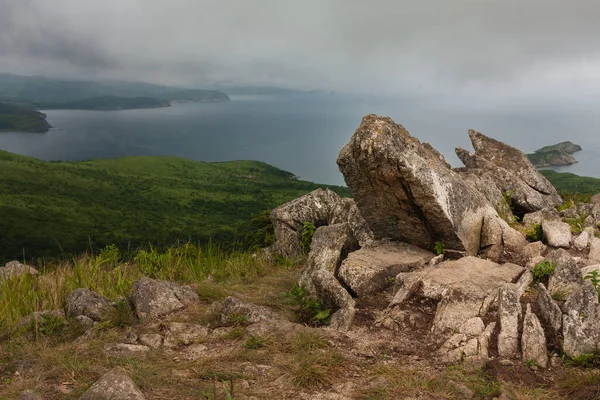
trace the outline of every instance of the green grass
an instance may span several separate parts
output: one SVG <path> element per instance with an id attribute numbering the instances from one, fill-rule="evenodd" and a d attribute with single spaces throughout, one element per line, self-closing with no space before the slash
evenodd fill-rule
<path id="1" fill-rule="evenodd" d="M 254 230 L 250 220 L 264 210 L 268 210 L 320 187 L 326 186 L 295 179 L 293 175 L 264 163 L 255 161 L 240 161 L 216 163 L 197 162 L 173 157 L 131 157 L 78 162 L 47 162 L 0 151 L 0 216 L 0 262 L 16 259 L 57 256 L 98 250 L 114 243 L 121 249 L 152 245 L 168 246 L 180 241 L 232 243 L 243 238 Z M 329 186 L 343 196 L 350 196 L 350 189 Z M 263 214 L 263 224 L 268 222 L 267 214 Z"/>

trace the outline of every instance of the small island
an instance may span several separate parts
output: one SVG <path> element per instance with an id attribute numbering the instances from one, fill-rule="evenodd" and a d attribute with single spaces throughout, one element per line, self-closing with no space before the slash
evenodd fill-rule
<path id="1" fill-rule="evenodd" d="M 51 126 L 46 119 L 46 115 L 40 112 L 22 107 L 1 103 L 0 104 L 0 132 L 5 131 L 31 132 L 38 133 L 48 132 Z"/>
<path id="2" fill-rule="evenodd" d="M 539 168 L 543 167 L 558 166 L 566 166 L 574 164 L 578 162 L 571 154 L 583 149 L 580 146 L 569 141 L 565 141 L 554 145 L 544 147 L 535 151 L 536 152 L 527 155 L 527 156 L 534 166 Z"/>

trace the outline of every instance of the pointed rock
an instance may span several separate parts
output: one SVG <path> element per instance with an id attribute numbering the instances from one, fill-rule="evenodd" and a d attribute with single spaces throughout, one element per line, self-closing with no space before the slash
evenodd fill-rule
<path id="1" fill-rule="evenodd" d="M 116 369 L 103 375 L 79 400 L 145 400 L 144 396 L 132 380 L 126 374 L 124 370 L 120 369 Z"/>
<path id="2" fill-rule="evenodd" d="M 522 314 L 522 310 L 518 288 L 513 284 L 505 284 L 499 289 L 498 300 L 498 312 L 500 331 L 498 338 L 498 352 L 500 357 L 509 358 L 515 355 L 518 349 L 519 339 L 519 323 Z"/>
<path id="3" fill-rule="evenodd" d="M 536 366 L 543 368 L 547 368 L 548 364 L 547 344 L 543 329 L 536 315 L 532 313 L 530 304 L 528 304 L 523 322 L 523 331 L 521 340 L 522 356 L 522 361 L 524 362 L 535 361 Z"/>
<path id="4" fill-rule="evenodd" d="M 538 296 L 537 300 L 540 317 L 546 328 L 548 343 L 556 347 L 560 347 L 562 332 L 562 311 L 541 282 L 537 285 L 538 291 Z"/>

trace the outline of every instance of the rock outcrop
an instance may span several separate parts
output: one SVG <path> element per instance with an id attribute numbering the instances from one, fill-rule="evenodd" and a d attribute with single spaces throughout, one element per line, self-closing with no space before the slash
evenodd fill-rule
<path id="1" fill-rule="evenodd" d="M 469 134 L 475 153 L 471 153 L 461 148 L 457 148 L 456 154 L 465 165 L 467 170 L 475 173 L 498 188 L 501 193 L 508 194 L 513 208 L 523 214 L 540 210 L 547 207 L 554 207 L 562 204 L 562 199 L 556 190 L 545 177 L 541 175 L 521 151 L 473 130 L 469 130 Z M 504 201 L 499 197 L 498 202 Z"/>
<path id="2" fill-rule="evenodd" d="M 389 118 L 367 115 L 348 144 L 341 150 L 337 162 L 348 186 L 352 189 L 357 206 L 376 239 L 385 239 L 409 243 L 425 249 L 432 249 L 436 242 L 443 242 L 449 249 L 464 250 L 470 255 L 478 255 L 484 221 L 495 221 L 498 217 L 494 208 L 480 191 L 451 168 L 442 155 L 427 143 L 421 143 Z"/>
<path id="3" fill-rule="evenodd" d="M 364 245 L 368 244 L 373 238 L 372 233 L 352 199 L 342 199 L 334 192 L 328 189 L 319 189 L 274 209 L 271 214 L 271 218 L 274 228 L 276 241 L 274 247 L 274 251 L 282 256 L 293 257 L 304 253 L 301 236 L 304 223 L 308 222 L 318 227 L 342 223 L 346 223 L 355 240 Z"/>

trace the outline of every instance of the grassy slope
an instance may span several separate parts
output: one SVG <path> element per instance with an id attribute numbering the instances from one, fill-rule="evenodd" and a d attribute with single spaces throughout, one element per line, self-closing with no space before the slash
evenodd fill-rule
<path id="1" fill-rule="evenodd" d="M 593 194 L 600 193 L 600 179 L 596 178 L 580 176 L 570 173 L 559 173 L 552 170 L 539 170 L 556 188 L 560 192 L 587 194 Z"/>
<path id="2" fill-rule="evenodd" d="M 149 243 L 169 244 L 179 240 L 205 241 L 210 239 L 231 243 L 234 237 L 244 236 L 249 230 L 251 218 L 263 210 L 272 208 L 324 185 L 292 179 L 291 174 L 261 162 L 243 161 L 216 163 L 197 162 L 171 157 L 132 157 L 69 163 L 46 162 L 0 151 L 0 215 L 0 260 L 37 256 L 53 256 L 65 252 L 81 251 L 89 248 L 98 249 L 110 244 L 135 247 Z M 333 187 L 339 194 L 350 195 L 348 188 Z"/>

